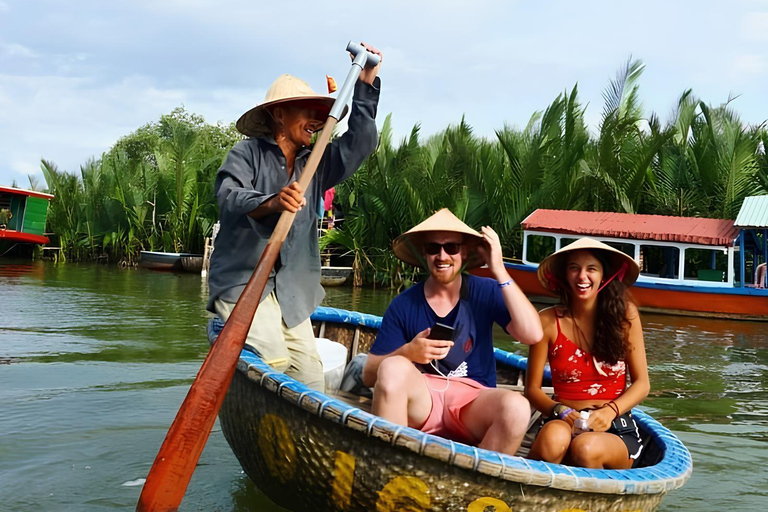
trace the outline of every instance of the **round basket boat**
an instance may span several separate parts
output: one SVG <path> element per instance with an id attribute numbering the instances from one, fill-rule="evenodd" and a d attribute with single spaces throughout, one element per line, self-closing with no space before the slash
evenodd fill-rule
<path id="1" fill-rule="evenodd" d="M 247 474 L 264 493 L 277 504 L 294 511 L 403 511 L 443 512 L 608 511 L 655 511 L 666 493 L 683 485 L 693 471 L 689 452 L 672 433 L 639 409 L 632 410 L 646 445 L 640 468 L 625 470 L 594 470 L 542 462 L 480 449 L 391 423 L 369 413 L 369 399 L 343 393 L 325 394 L 313 390 L 266 365 L 255 353 L 244 349 L 220 415 L 223 433 Z M 321 307 L 313 316 L 316 335 L 344 343 L 353 355 L 368 349 L 380 324 L 380 317 Z M 495 349 L 499 386 L 519 389 L 523 381 L 527 358 Z M 209 338 L 214 341 L 224 324 L 216 318 L 209 326 Z M 528 447 L 539 421 L 532 421 L 532 432 L 527 441 Z M 525 445 L 519 453 L 528 453 Z"/>
<path id="2" fill-rule="evenodd" d="M 321 269 L 321 273 L 320 284 L 325 287 L 334 287 L 343 285 L 351 274 L 354 268 L 350 267 L 339 267 L 323 266 Z"/>

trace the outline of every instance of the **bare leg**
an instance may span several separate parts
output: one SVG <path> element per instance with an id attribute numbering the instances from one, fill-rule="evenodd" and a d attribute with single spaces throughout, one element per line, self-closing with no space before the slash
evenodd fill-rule
<path id="1" fill-rule="evenodd" d="M 509 390 L 497 389 L 483 389 L 476 399 L 462 410 L 461 419 L 470 432 L 481 441 L 478 446 L 482 448 L 514 455 L 521 443 L 526 431 L 530 417 L 530 406 L 528 400 L 518 393 Z"/>
<path id="2" fill-rule="evenodd" d="M 392 356 L 383 360 L 378 368 L 377 379 L 373 393 L 372 413 L 394 423 L 419 428 L 425 423 L 431 411 L 432 405 L 431 397 L 424 377 L 409 360 L 401 356 Z"/>
<path id="3" fill-rule="evenodd" d="M 565 456 L 571 443 L 572 431 L 571 427 L 567 422 L 560 420 L 554 420 L 548 422 L 542 427 L 533 443 L 528 458 L 536 460 L 541 460 L 553 463 L 561 463 Z"/>
<path id="4" fill-rule="evenodd" d="M 618 436 L 605 432 L 586 432 L 573 439 L 568 457 L 573 464 L 581 467 L 601 469 L 627 469 L 631 467 L 633 460 L 629 458 L 627 447 Z"/>

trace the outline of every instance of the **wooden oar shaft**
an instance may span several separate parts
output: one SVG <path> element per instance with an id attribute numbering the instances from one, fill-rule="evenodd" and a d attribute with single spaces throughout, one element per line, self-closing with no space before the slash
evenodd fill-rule
<path id="1" fill-rule="evenodd" d="M 145 482 L 137 507 L 137 512 L 166 512 L 177 511 L 222 404 L 235 371 L 237 362 L 271 271 L 296 215 L 287 211 L 282 213 L 253 273 L 216 341 L 212 347 L 175 418 L 161 447 Z M 306 190 L 316 171 L 337 121 L 329 117 L 318 139 L 299 180 L 302 190 Z"/>

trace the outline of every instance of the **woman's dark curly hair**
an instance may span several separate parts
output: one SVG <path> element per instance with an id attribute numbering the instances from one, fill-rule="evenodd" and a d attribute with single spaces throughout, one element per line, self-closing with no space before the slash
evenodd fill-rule
<path id="1" fill-rule="evenodd" d="M 616 277 L 598 293 L 592 354 L 598 359 L 613 364 L 625 359 L 628 347 L 628 335 L 630 324 L 626 317 L 628 298 L 627 287 Z M 581 249 L 587 250 L 602 263 L 604 280 L 610 278 L 618 269 L 612 268 L 611 261 L 605 251 L 601 250 Z M 554 271 L 560 283 L 566 283 L 566 266 L 568 254 L 559 255 Z M 560 285 L 559 289 L 560 301 L 570 309 L 570 291 L 567 286 Z"/>

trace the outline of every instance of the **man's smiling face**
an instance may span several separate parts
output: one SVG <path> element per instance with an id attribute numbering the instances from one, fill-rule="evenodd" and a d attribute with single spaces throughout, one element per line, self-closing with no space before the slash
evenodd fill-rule
<path id="1" fill-rule="evenodd" d="M 449 232 L 434 232 L 426 235 L 426 241 L 423 246 L 424 248 L 424 255 L 431 277 L 440 283 L 447 284 L 451 282 L 460 274 L 462 266 L 466 257 L 466 247 L 463 243 L 463 237 L 461 234 Z"/>

